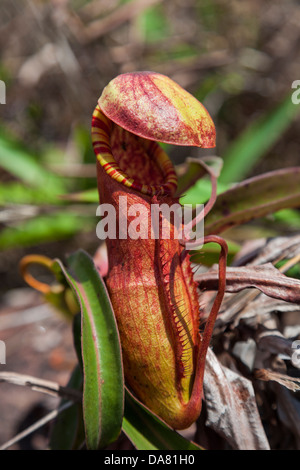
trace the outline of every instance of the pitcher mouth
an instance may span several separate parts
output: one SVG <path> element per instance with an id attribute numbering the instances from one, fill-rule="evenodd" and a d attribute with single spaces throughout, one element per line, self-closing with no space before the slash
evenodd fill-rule
<path id="1" fill-rule="evenodd" d="M 149 196 L 160 195 L 169 195 L 173 196 L 177 188 L 177 176 L 173 165 L 167 154 L 164 151 L 155 141 L 145 139 L 137 136 L 121 128 L 104 115 L 98 104 L 94 111 L 92 121 L 92 139 L 94 151 L 101 166 L 109 176 L 127 187 Z M 139 152 L 136 156 L 136 160 L 133 159 L 130 171 L 126 171 L 122 166 L 122 159 L 126 154 L 126 143 L 119 140 L 118 134 L 122 133 L 128 139 L 129 143 L 134 145 Z M 144 163 L 141 157 L 142 152 L 146 157 Z M 131 156 L 126 157 L 129 162 Z"/>

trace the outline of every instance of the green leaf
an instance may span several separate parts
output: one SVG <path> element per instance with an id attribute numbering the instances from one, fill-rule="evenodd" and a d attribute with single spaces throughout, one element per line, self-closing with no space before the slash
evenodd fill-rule
<path id="1" fill-rule="evenodd" d="M 219 233 L 235 225 L 243 224 L 252 220 L 263 217 L 268 214 L 287 208 L 300 207 L 300 167 L 295 167 L 266 173 L 246 180 L 236 185 L 227 191 L 218 196 L 215 204 L 210 213 L 206 217 L 204 226 L 205 234 Z"/>
<path id="2" fill-rule="evenodd" d="M 124 432 L 135 446 L 139 450 L 150 449 L 148 450 L 183 449 L 200 449 L 200 447 L 185 439 L 179 434 L 171 429 L 165 424 L 155 415 L 150 410 L 145 407 L 136 399 L 132 395 L 129 391 L 125 389 L 125 407 L 122 428 Z M 78 328 L 77 317 L 74 317 L 74 342 L 79 362 L 83 369 L 82 362 L 80 328 Z"/>
<path id="3" fill-rule="evenodd" d="M 168 19 L 164 14 L 163 5 L 159 4 L 148 8 L 138 16 L 138 24 L 141 31 L 145 38 L 146 42 L 156 42 L 161 41 L 167 37 L 169 30 Z"/>
<path id="4" fill-rule="evenodd" d="M 46 188 L 49 193 L 57 194 L 65 192 L 63 180 L 46 169 L 27 149 L 5 135 L 1 131 L 0 136 L 0 166 L 24 182 L 35 187 L 44 189 Z"/>
<path id="5" fill-rule="evenodd" d="M 63 200 L 57 197 L 57 194 L 53 194 L 53 192 L 50 192 L 47 187 L 41 188 L 31 187 L 23 183 L 18 181 L 19 182 L 11 182 L 1 185 L 0 190 L 0 205 L 13 204 L 30 204 L 35 205 L 46 204 L 53 204 L 58 205 L 63 203 Z"/>
<path id="6" fill-rule="evenodd" d="M 99 203 L 99 198 L 98 189 L 96 188 L 92 188 L 86 190 L 74 193 L 66 194 L 62 195 L 61 198 L 62 199 L 66 201 L 72 202 L 91 203 Z"/>
<path id="7" fill-rule="evenodd" d="M 259 118 L 244 131 L 229 147 L 223 156 L 224 160 L 224 166 L 220 178 L 220 182 L 227 183 L 239 181 L 246 176 L 254 165 L 276 142 L 291 123 L 294 118 L 300 111 L 300 107 L 292 103 L 290 92 L 287 96 L 278 106 Z"/>
<path id="8" fill-rule="evenodd" d="M 0 250 L 21 246 L 31 246 L 35 244 L 39 244 L 43 242 L 64 239 L 72 236 L 80 231 L 85 231 L 93 229 L 95 225 L 91 218 L 83 217 L 79 217 L 78 214 L 74 214 L 64 211 L 66 212 L 57 212 L 50 215 L 41 215 L 31 219 L 23 221 L 14 226 L 7 227 L 2 230 L 0 234 Z"/>
<path id="9" fill-rule="evenodd" d="M 84 251 L 80 250 L 69 257 L 67 269 L 58 260 L 57 262 L 77 297 L 81 307 L 82 356 L 84 372 L 83 401 L 83 410 L 87 447 L 91 449 L 103 448 L 117 439 L 122 426 L 124 397 L 123 374 L 119 336 L 113 310 L 105 286 L 96 269 L 92 259 Z"/>
<path id="10" fill-rule="evenodd" d="M 300 279 L 300 264 L 299 262 L 293 266 L 284 273 L 285 275 L 285 276 L 293 278 Z M 288 261 L 287 259 L 284 259 L 275 264 L 275 267 L 278 269 L 285 265 Z"/>
<path id="11" fill-rule="evenodd" d="M 300 214 L 298 210 L 296 209 L 284 209 L 275 213 L 273 218 L 275 223 L 278 224 L 283 224 L 288 227 L 291 228 L 299 229 L 300 227 Z"/>
<path id="12" fill-rule="evenodd" d="M 220 254 L 220 246 L 215 243 L 208 243 L 202 247 L 199 251 L 190 251 L 191 258 L 191 262 L 196 264 L 200 264 L 206 266 L 211 266 L 214 264 L 218 263 Z M 227 240 L 228 251 L 227 260 L 229 266 L 233 260 L 235 256 L 239 251 L 241 247 L 236 243 Z"/>
<path id="13" fill-rule="evenodd" d="M 206 202 L 211 197 L 211 181 L 207 179 L 208 173 L 204 167 L 203 163 L 212 170 L 216 177 L 218 178 L 223 164 L 222 158 L 209 156 L 205 158 L 197 159 L 188 158 L 186 162 L 188 166 L 186 172 L 178 178 L 178 186 L 176 194 L 180 195 L 180 202 L 183 204 L 197 204 Z M 228 188 L 227 186 L 218 183 L 217 188 L 218 193 Z"/>
<path id="14" fill-rule="evenodd" d="M 135 399 L 130 392 L 126 391 L 125 398 L 125 412 L 123 422 L 123 430 L 128 437 L 138 450 L 201 450 L 201 447 L 189 441 L 163 423 L 161 420 L 148 409 Z"/>
<path id="15" fill-rule="evenodd" d="M 207 179 L 202 179 L 199 181 L 187 191 L 185 195 L 180 198 L 181 204 L 197 204 L 206 203 L 211 195 L 211 182 Z M 229 185 L 225 185 L 218 182 L 217 189 L 217 194 L 224 192 L 228 189 Z"/>

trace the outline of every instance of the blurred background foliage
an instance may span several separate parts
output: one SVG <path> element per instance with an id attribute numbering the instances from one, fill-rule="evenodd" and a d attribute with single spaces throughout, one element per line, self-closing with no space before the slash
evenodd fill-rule
<path id="1" fill-rule="evenodd" d="M 168 75 L 201 100 L 211 113 L 217 128 L 217 148 L 210 151 L 198 149 L 168 147 L 168 151 L 175 164 L 182 165 L 186 157 L 214 153 L 224 158 L 224 167 L 220 180 L 220 190 L 246 177 L 271 170 L 299 164 L 300 136 L 298 114 L 300 107 L 291 103 L 291 83 L 299 77 L 300 9 L 296 0 L 277 1 L 197 0 L 110 0 L 1 0 L 0 31 L 0 77 L 6 84 L 6 104 L 0 106 L 0 225 L 0 274 L 2 291 L 22 281 L 16 278 L 15 266 L 24 252 L 33 251 L 55 256 L 80 246 L 93 252 L 97 246 L 95 231 L 95 202 L 88 205 L 82 200 L 71 201 L 60 196 L 90 190 L 93 197 L 95 185 L 95 160 L 91 145 L 90 132 L 91 115 L 104 86 L 119 73 L 138 70 L 152 70 Z M 267 220 L 272 234 L 274 220 L 286 229 L 300 226 L 298 213 L 294 211 Z M 210 188 L 201 183 L 194 190 L 195 199 L 201 203 L 206 197 Z"/>
<path id="2" fill-rule="evenodd" d="M 216 154 L 225 160 L 219 183 L 219 193 L 242 179 L 269 171 L 299 165 L 300 157 L 300 107 L 291 102 L 292 82 L 300 79 L 300 12 L 298 0 L 244 0 L 58 0 L 0 0 L 0 79 L 6 83 L 6 104 L 0 104 L 0 294 L 6 295 L 25 285 L 18 271 L 18 262 L 26 253 L 40 253 L 51 258 L 61 258 L 81 247 L 93 256 L 99 244 L 95 231 L 97 206 L 95 160 L 91 144 L 90 127 L 92 112 L 105 85 L 118 74 L 138 70 L 152 70 L 168 75 L 198 98 L 207 108 L 215 123 L 217 131 L 217 148 L 210 150 L 166 146 L 167 150 L 181 175 L 185 170 L 185 158 Z M 292 233 L 300 227 L 299 211 L 290 208 L 226 233 L 232 258 L 237 252 L 244 240 Z M 61 349 L 54 350 L 50 344 L 47 364 L 40 349 L 33 349 L 32 355 L 19 352 L 20 338 L 16 333 L 10 344 L 10 363 L 18 369 L 42 376 L 52 367 L 62 368 Z M 18 413 L 28 406 L 24 391 L 16 397 L 11 390 L 3 402 L 2 421 L 20 418 Z M 210 187 L 209 181 L 202 180 L 187 193 L 188 202 L 203 202 L 209 197 Z M 215 247 L 208 248 L 207 256 L 215 260 Z M 55 345 L 62 327 L 54 328 Z M 28 344 L 32 345 L 32 334 L 27 330 Z M 33 368 L 33 358 L 40 361 L 37 368 Z M 40 329 L 39 338 L 44 344 L 38 348 L 46 347 Z M 23 290 L 19 302 L 26 303 Z M 3 425 L 1 430 L 3 439 L 7 427 Z"/>

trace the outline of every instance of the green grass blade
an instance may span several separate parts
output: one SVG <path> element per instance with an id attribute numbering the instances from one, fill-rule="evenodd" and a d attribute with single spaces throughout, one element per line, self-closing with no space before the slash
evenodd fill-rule
<path id="1" fill-rule="evenodd" d="M 90 203 L 99 203 L 99 198 L 98 189 L 96 188 L 91 188 L 86 190 L 74 193 L 65 194 L 61 196 L 61 199 L 67 202 L 71 202 Z"/>
<path id="2" fill-rule="evenodd" d="M 209 200 L 211 193 L 211 182 L 205 178 L 198 181 L 190 188 L 186 192 L 180 199 L 180 204 L 193 204 L 193 205 L 205 203 Z M 227 190 L 229 186 L 218 182 L 217 189 L 217 193 L 219 194 Z"/>
<path id="3" fill-rule="evenodd" d="M 239 181 L 249 174 L 249 172 L 255 164 L 276 142 L 291 123 L 292 121 L 300 111 L 300 107 L 292 103 L 291 96 L 289 93 L 286 98 L 274 109 L 259 118 L 244 131 L 232 144 L 222 156 L 224 160 L 224 166 L 219 181 L 223 184 Z"/>
<path id="4" fill-rule="evenodd" d="M 31 154 L 27 149 L 3 134 L 3 130 L 0 133 L 0 166 L 24 182 L 35 187 L 44 189 L 55 194 L 65 193 L 63 180 L 59 177 L 49 171 L 35 158 Z"/>
<path id="5" fill-rule="evenodd" d="M 191 262 L 196 264 L 200 264 L 203 266 L 211 266 L 218 263 L 220 254 L 220 246 L 215 243 L 208 243 L 202 247 L 198 250 L 190 251 L 191 258 Z M 236 255 L 240 250 L 241 246 L 237 243 L 227 240 L 228 251 L 227 260 L 228 264 L 232 264 L 231 263 Z"/>
<path id="6" fill-rule="evenodd" d="M 31 246 L 45 242 L 54 241 L 68 238 L 81 231 L 93 230 L 94 226 L 94 221 L 92 218 L 84 217 L 80 217 L 75 213 L 70 213 L 66 212 L 56 212 L 50 215 L 40 215 L 24 221 L 20 221 L 17 225 L 3 228 L 0 234 L 0 251 L 11 248 L 23 246 Z"/>

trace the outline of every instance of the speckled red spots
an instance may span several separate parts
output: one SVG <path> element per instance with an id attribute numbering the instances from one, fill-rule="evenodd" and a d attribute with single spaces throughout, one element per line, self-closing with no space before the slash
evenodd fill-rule
<path id="1" fill-rule="evenodd" d="M 104 114 L 113 122 L 136 135 L 151 140 L 179 145 L 206 147 L 206 148 L 215 147 L 215 127 L 211 118 L 204 106 L 189 93 L 168 77 L 154 72 L 135 72 L 120 75 L 110 82 L 104 90 L 99 100 L 99 105 Z"/>

